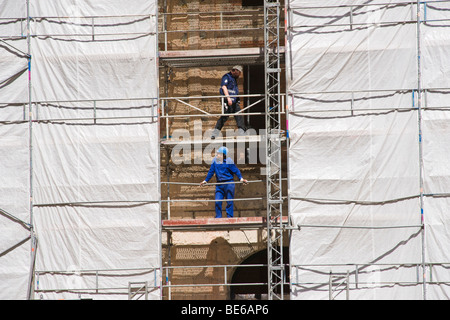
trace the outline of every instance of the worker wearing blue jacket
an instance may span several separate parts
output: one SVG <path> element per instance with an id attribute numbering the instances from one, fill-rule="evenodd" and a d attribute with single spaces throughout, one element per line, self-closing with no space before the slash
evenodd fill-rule
<path id="1" fill-rule="evenodd" d="M 232 200 L 227 201 L 226 212 L 228 218 L 232 218 L 234 209 L 233 206 L 233 201 L 235 192 L 234 175 L 236 175 L 242 183 L 247 184 L 247 180 L 243 178 L 239 170 L 231 158 L 227 157 L 228 148 L 222 146 L 218 151 L 216 156 L 213 160 L 206 178 L 200 185 L 201 186 L 205 185 L 213 176 L 215 173 L 216 177 L 217 183 L 224 183 L 216 185 L 215 198 L 215 208 L 216 218 L 222 218 L 222 199 L 230 199 Z"/>
<path id="2" fill-rule="evenodd" d="M 225 74 L 222 78 L 220 88 L 219 90 L 220 94 L 224 96 L 224 102 L 223 102 L 225 114 L 232 114 L 240 111 L 240 106 L 239 89 L 237 81 L 243 71 L 242 66 L 237 65 L 232 68 L 230 72 Z M 221 116 L 218 120 L 216 124 L 215 128 L 212 134 L 211 139 L 215 139 L 219 135 L 221 130 L 228 118 L 228 116 Z M 244 119 L 242 115 L 235 115 L 235 118 L 238 129 L 238 135 L 245 135 L 246 128 L 245 127 Z"/>

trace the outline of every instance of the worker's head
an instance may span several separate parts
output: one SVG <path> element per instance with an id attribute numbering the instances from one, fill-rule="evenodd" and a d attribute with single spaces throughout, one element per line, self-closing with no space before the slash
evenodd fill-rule
<path id="1" fill-rule="evenodd" d="M 237 79 L 238 77 L 239 79 L 239 77 L 243 71 L 243 70 L 242 66 L 238 65 L 234 66 L 231 70 L 231 73 L 233 77 Z"/>
<path id="2" fill-rule="evenodd" d="M 217 152 L 217 158 L 220 160 L 222 160 L 226 158 L 228 151 L 228 149 L 227 148 L 222 146 L 222 147 L 219 148 Z"/>

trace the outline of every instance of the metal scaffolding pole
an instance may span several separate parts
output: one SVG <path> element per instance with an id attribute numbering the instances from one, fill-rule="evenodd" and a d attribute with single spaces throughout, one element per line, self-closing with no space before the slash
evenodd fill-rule
<path id="1" fill-rule="evenodd" d="M 417 81 L 417 102 L 418 120 L 419 142 L 419 172 L 420 194 L 420 220 L 422 227 L 421 237 L 422 249 L 422 269 L 423 273 L 422 277 L 423 289 L 423 299 L 426 300 L 427 298 L 426 277 L 425 254 L 425 234 L 424 211 L 424 172 L 423 147 L 422 124 L 422 84 L 421 61 L 421 1 L 419 0 L 417 2 L 417 34 L 416 38 L 417 44 L 417 68 L 418 72 Z"/>
<path id="2" fill-rule="evenodd" d="M 268 261 L 268 296 L 269 300 L 283 300 L 284 293 L 283 288 L 285 276 L 283 260 L 283 240 L 282 207 L 283 203 L 282 192 L 281 157 L 281 120 L 280 116 L 281 106 L 280 82 L 281 78 L 280 55 L 280 32 L 279 28 L 280 10 L 280 4 L 279 0 L 264 0 L 264 50 L 265 72 L 265 113 L 266 135 L 266 163 L 267 185 L 267 229 L 268 235 L 267 239 Z"/>
<path id="3" fill-rule="evenodd" d="M 33 199 L 33 135 L 32 130 L 33 126 L 32 105 L 32 95 L 31 68 L 31 33 L 30 26 L 31 28 L 30 1 L 26 0 L 27 26 L 27 48 L 28 70 L 28 105 L 29 141 L 29 180 L 30 178 L 29 187 L 29 222 L 31 245 L 30 252 L 30 265 L 28 285 L 27 300 L 30 300 L 34 298 L 34 284 L 33 286 L 35 264 L 37 245 L 37 238 L 34 230 L 33 217 L 33 208 L 34 204 Z"/>

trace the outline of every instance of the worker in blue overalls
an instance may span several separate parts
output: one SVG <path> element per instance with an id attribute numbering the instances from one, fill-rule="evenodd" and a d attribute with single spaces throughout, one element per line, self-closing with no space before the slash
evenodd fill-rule
<path id="1" fill-rule="evenodd" d="M 218 185 L 216 185 L 215 196 L 215 208 L 216 218 L 222 218 L 222 199 L 230 199 L 227 203 L 226 209 L 227 217 L 232 219 L 234 210 L 233 206 L 233 202 L 235 191 L 234 174 L 239 178 L 240 182 L 247 184 L 247 180 L 243 178 L 239 170 L 231 158 L 227 157 L 228 149 L 225 147 L 220 147 L 215 158 L 213 160 L 206 178 L 200 185 L 201 186 L 205 185 L 213 176 L 215 173 Z"/>
<path id="2" fill-rule="evenodd" d="M 243 71 L 242 66 L 237 65 L 232 68 L 230 72 L 225 74 L 222 78 L 219 93 L 224 96 L 223 107 L 224 105 L 224 113 L 232 114 L 240 111 L 240 103 L 239 92 L 237 81 Z M 211 139 L 215 139 L 219 135 L 221 130 L 228 118 L 228 116 L 223 116 L 218 119 L 215 128 L 212 134 Z M 244 122 L 244 119 L 242 115 L 235 115 L 235 118 L 238 129 L 238 135 L 244 135 L 246 130 Z"/>

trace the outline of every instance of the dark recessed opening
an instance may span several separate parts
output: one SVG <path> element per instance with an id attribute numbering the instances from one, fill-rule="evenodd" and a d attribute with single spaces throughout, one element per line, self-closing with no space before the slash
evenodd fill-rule
<path id="1" fill-rule="evenodd" d="M 246 300 L 250 299 L 259 300 L 266 300 L 268 292 L 267 280 L 268 278 L 268 270 L 267 266 L 254 266 L 248 267 L 242 266 L 244 267 L 237 267 L 232 277 L 231 282 L 233 284 L 239 284 L 250 283 L 255 285 L 230 285 L 230 300 Z M 267 265 L 267 250 L 263 250 L 254 254 L 242 262 L 241 265 Z M 284 263 L 287 267 L 289 264 L 289 249 L 286 247 L 283 248 L 283 257 Z M 285 284 L 283 288 L 285 299 L 289 299 L 289 284 Z M 285 273 L 286 279 L 289 279 L 289 268 L 285 267 Z"/>
<path id="2" fill-rule="evenodd" d="M 244 67 L 244 92 L 250 94 L 260 94 L 264 95 L 265 91 L 265 78 L 264 65 L 250 65 Z M 247 108 L 248 113 L 264 113 L 265 109 L 265 103 L 263 97 L 249 97 L 247 98 L 243 98 L 243 105 L 246 106 L 256 103 L 255 105 L 248 109 Z M 261 131 L 265 129 L 265 118 L 264 114 L 260 115 L 256 115 L 244 116 L 247 118 L 245 120 L 247 127 L 255 130 L 257 134 Z"/>
<path id="3" fill-rule="evenodd" d="M 264 4 L 264 0 L 242 0 L 242 5 L 243 7 L 248 6 L 263 6 Z"/>

